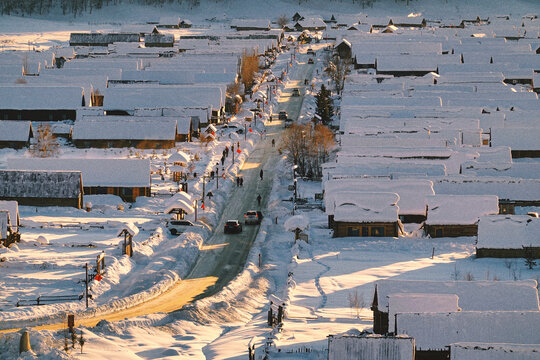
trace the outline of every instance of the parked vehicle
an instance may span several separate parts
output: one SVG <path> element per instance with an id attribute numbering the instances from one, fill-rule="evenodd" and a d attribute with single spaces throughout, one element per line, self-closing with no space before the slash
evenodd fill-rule
<path id="1" fill-rule="evenodd" d="M 280 111 L 278 117 L 279 120 L 287 120 L 288 116 L 288 113 L 285 111 Z"/>
<path id="2" fill-rule="evenodd" d="M 298 88 L 294 88 L 292 92 L 292 96 L 294 97 L 298 97 L 300 96 L 300 92 Z"/>
<path id="3" fill-rule="evenodd" d="M 238 220 L 229 220 L 225 223 L 224 228 L 224 233 L 241 233 L 242 231 L 242 226 Z"/>
<path id="4" fill-rule="evenodd" d="M 314 62 L 313 58 L 309 58 L 307 63 L 310 64 L 314 64 Z"/>
<path id="5" fill-rule="evenodd" d="M 293 120 L 291 119 L 286 119 L 285 122 L 284 127 L 287 128 L 291 127 L 293 123 Z"/>
<path id="6" fill-rule="evenodd" d="M 192 230 L 197 226 L 190 221 L 188 220 L 171 220 L 167 223 L 167 227 L 172 235 L 182 234 L 182 233 L 186 231 Z"/>
<path id="7" fill-rule="evenodd" d="M 260 224 L 262 220 L 263 216 L 261 211 L 260 211 L 250 210 L 252 211 L 247 211 L 244 216 L 246 225 L 251 224 Z"/>
<path id="8" fill-rule="evenodd" d="M 307 50 L 307 54 L 310 55 L 315 55 L 315 53 L 313 49 L 312 48 L 308 48 Z"/>

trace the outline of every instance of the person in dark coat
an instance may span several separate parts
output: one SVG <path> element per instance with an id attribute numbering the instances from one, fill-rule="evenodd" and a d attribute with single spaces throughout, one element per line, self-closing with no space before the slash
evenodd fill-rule
<path id="1" fill-rule="evenodd" d="M 260 171 L 260 179 L 263 180 L 263 173 L 264 173 L 262 168 Z"/>
<path id="2" fill-rule="evenodd" d="M 259 207 L 261 204 L 261 202 L 262 198 L 260 194 L 258 194 L 257 199 L 256 197 Z"/>

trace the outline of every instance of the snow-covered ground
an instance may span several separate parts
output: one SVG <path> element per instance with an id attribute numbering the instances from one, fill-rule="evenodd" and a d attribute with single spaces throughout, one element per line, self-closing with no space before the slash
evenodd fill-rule
<path id="1" fill-rule="evenodd" d="M 214 296 L 198 301 L 178 313 L 156 314 L 114 322 L 101 321 L 96 327 L 82 329 L 86 342 L 82 352 L 78 347 L 67 354 L 63 351 L 64 332 L 31 331 L 31 344 L 36 356 L 29 354 L 21 358 L 62 359 L 151 359 L 155 358 L 210 359 L 247 359 L 248 343 L 254 343 L 258 359 L 268 351 L 273 359 L 326 359 L 327 335 L 346 332 L 355 333 L 372 327 L 371 306 L 375 280 L 387 278 L 428 280 L 495 280 L 540 279 L 540 269 L 528 270 L 521 259 L 475 259 L 474 254 L 475 237 L 429 239 L 425 238 L 331 238 L 325 214 L 319 210 L 296 210 L 310 219 L 307 242 L 294 240 L 294 235 L 283 226 L 292 215 L 292 193 L 287 187 L 292 184 L 290 165 L 283 158 L 279 165 L 282 172 L 276 178 L 264 221 L 244 269 L 227 287 Z M 21 207 L 22 243 L 9 249 L 0 250 L 0 307 L 0 328 L 29 325 L 32 318 L 49 318 L 53 321 L 69 311 L 84 315 L 84 304 L 77 302 L 18 309 L 12 307 L 18 298 L 30 299 L 41 295 L 80 294 L 84 262 L 92 263 L 103 250 L 107 256 L 107 274 L 101 282 L 93 282 L 91 308 L 105 311 L 142 301 L 164 290 L 175 280 L 184 277 L 197 257 L 201 243 L 215 224 L 239 165 L 260 138 L 256 130 L 247 141 L 228 131 L 206 149 L 198 143 L 186 144 L 181 150 L 200 159 L 192 172 L 205 173 L 219 160 L 224 147 L 239 140 L 245 152 L 233 166 L 227 158 L 228 180 L 217 190 L 212 182 L 205 187 L 216 195 L 198 215 L 205 219 L 205 232 L 170 236 L 164 225 L 169 216 L 161 213 L 166 197 L 141 198 L 131 206 L 112 196 L 92 196 L 93 211 L 69 209 Z M 220 29 L 229 19 L 263 13 L 269 17 L 300 11 L 304 14 L 349 14 L 363 11 L 373 16 L 401 15 L 414 12 L 438 18 L 498 14 L 522 14 L 540 11 L 540 4 L 533 0 L 487 2 L 445 1 L 412 1 L 410 6 L 390 0 L 380 0 L 370 9 L 360 9 L 359 5 L 321 1 L 308 8 L 277 2 L 258 2 L 250 7 L 231 1 L 216 5 L 212 2 L 186 13 L 186 17 Z M 117 6 L 67 21 L 55 15 L 45 19 L 0 17 L 0 40 L 4 49 L 27 49 L 29 42 L 38 49 L 66 43 L 70 32 L 119 28 L 120 24 L 137 22 L 144 16 L 159 15 L 176 7 L 152 8 Z M 63 148 L 60 157 L 150 157 L 156 171 L 173 151 L 113 150 L 79 150 Z M 117 237 L 122 223 L 135 223 L 141 230 L 134 239 L 136 255 L 130 259 L 121 255 L 122 238 Z M 285 303 L 286 317 L 280 332 L 267 326 L 267 312 L 271 301 Z M 20 334 L 0 335 L 0 358 L 16 358 Z M 168 192 L 178 186 L 166 174 L 164 181 L 157 173 L 152 176 L 152 191 Z M 298 196 L 312 200 L 322 184 L 305 180 L 298 183 Z M 299 120 L 310 119 L 314 112 L 314 93 L 307 93 Z M 313 73 L 315 89 L 328 80 L 321 70 L 322 50 L 317 48 L 318 62 Z M 8 157 L 26 156 L 25 151 L 0 150 L 0 168 L 4 168 Z M 273 69 L 275 75 L 286 69 L 289 54 L 284 54 Z M 199 196 L 202 190 L 202 179 L 189 179 L 189 187 Z M 290 79 L 297 73 L 294 65 L 289 74 Z"/>

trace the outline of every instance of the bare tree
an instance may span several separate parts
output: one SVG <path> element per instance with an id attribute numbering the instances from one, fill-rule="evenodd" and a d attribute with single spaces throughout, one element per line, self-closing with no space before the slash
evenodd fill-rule
<path id="1" fill-rule="evenodd" d="M 327 55 L 324 60 L 325 72 L 330 76 L 334 83 L 335 90 L 339 95 L 342 92 L 346 76 L 347 76 L 350 71 L 351 65 L 349 59 L 343 59 L 338 56 L 333 56 Z"/>
<path id="2" fill-rule="evenodd" d="M 282 14 L 276 19 L 276 23 L 282 28 L 283 28 L 289 23 L 289 19 L 286 14 Z"/>
<path id="3" fill-rule="evenodd" d="M 349 293 L 348 296 L 349 305 L 351 309 L 351 311 L 355 311 L 356 317 L 360 319 L 360 314 L 361 310 L 365 307 L 365 302 L 362 294 L 359 294 L 357 290 L 353 293 Z"/>
<path id="4" fill-rule="evenodd" d="M 252 50 L 251 52 L 244 51 L 242 56 L 241 67 L 241 80 L 244 85 L 244 89 L 246 90 L 251 88 L 253 84 L 255 79 L 255 75 L 259 69 L 259 61 L 258 54 L 256 50 Z"/>
<path id="5" fill-rule="evenodd" d="M 53 133 L 49 124 L 42 124 L 38 126 L 37 133 L 34 144 L 31 145 L 29 150 L 32 155 L 43 158 L 53 156 L 57 154 L 59 149 L 59 145 L 56 138 Z"/>

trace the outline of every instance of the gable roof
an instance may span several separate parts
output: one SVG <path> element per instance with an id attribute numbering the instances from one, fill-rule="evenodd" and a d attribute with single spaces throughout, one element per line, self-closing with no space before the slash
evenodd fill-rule
<path id="1" fill-rule="evenodd" d="M 84 100 L 84 92 L 82 87 L 58 86 L 59 85 L 42 86 L 44 85 L 35 86 L 21 85 L 23 86 L 0 85 L 0 109 L 25 110 L 73 110 L 81 107 Z"/>
<path id="2" fill-rule="evenodd" d="M 426 197 L 427 203 L 427 218 L 425 223 L 431 225 L 469 225 L 476 224 L 481 216 L 487 215 L 498 214 L 499 210 L 498 205 L 498 197 L 494 195 L 435 195 Z"/>
<path id="3" fill-rule="evenodd" d="M 177 123 L 175 118 L 169 117 L 156 117 L 148 118 L 144 117 L 118 116 L 104 116 L 98 116 L 94 117 L 86 117 L 81 121 L 76 121 L 74 125 L 72 139 L 74 140 L 175 140 Z"/>
<path id="4" fill-rule="evenodd" d="M 335 199 L 334 221 L 345 222 L 356 222 L 360 223 L 375 222 L 396 222 L 398 219 L 398 208 L 397 204 L 399 200 L 399 195 L 388 192 L 356 192 L 354 193 L 336 193 Z"/>
<path id="5" fill-rule="evenodd" d="M 32 136 L 32 126 L 30 121 L 16 121 L 0 120 L 0 141 L 7 141 L 28 142 L 30 137 Z"/>
<path id="6" fill-rule="evenodd" d="M 82 175 L 83 183 L 85 187 L 95 186 L 110 187 L 150 187 L 150 159 L 112 159 L 104 158 L 98 159 L 76 158 L 48 158 L 44 159 L 30 158 L 8 158 L 8 166 L 15 168 L 33 170 L 44 170 L 48 171 L 57 170 L 65 170 L 76 171 Z"/>
<path id="7" fill-rule="evenodd" d="M 82 186 L 81 171 L 55 171 L 49 170 L 45 171 L 27 170 L 0 170 L 0 198 L 43 198 L 66 199 L 78 199 L 81 194 Z M 46 159 L 35 159 L 38 163 Z"/>

